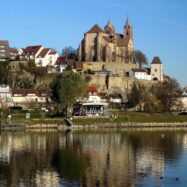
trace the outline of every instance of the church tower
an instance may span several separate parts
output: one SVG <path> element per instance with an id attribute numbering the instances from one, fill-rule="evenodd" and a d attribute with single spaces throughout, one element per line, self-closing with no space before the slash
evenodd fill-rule
<path id="1" fill-rule="evenodd" d="M 109 21 L 105 27 L 104 29 L 106 33 L 110 35 L 114 35 L 115 31 L 115 28 L 113 24 Z"/>
<path id="2" fill-rule="evenodd" d="M 126 23 L 124 27 L 124 37 L 130 37 L 133 41 L 133 29 L 131 23 L 130 23 L 128 18 L 127 17 Z"/>

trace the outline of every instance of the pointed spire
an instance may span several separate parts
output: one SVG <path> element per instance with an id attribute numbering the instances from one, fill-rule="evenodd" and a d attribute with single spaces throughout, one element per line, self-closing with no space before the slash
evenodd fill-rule
<path id="1" fill-rule="evenodd" d="M 130 20 L 129 22 L 129 17 L 127 15 L 126 24 L 125 23 L 126 26 L 131 25 Z"/>
<path id="2" fill-rule="evenodd" d="M 127 36 L 131 37 L 132 41 L 133 39 L 133 29 L 131 24 L 129 20 L 129 18 L 127 15 L 126 23 L 124 27 L 124 37 L 128 37 Z"/>

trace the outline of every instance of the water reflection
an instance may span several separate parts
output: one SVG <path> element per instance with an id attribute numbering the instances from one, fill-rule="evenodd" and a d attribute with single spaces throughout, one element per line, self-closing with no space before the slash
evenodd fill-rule
<path id="1" fill-rule="evenodd" d="M 187 184 L 187 180 L 183 174 L 187 165 L 185 161 L 187 154 L 187 134 L 183 132 L 130 132 L 75 132 L 57 133 L 53 132 L 43 133 L 0 133 L 0 186 L 89 186 L 135 186 L 140 185 L 147 186 L 151 184 L 154 186 L 167 186 L 179 184 Z M 178 176 L 180 180 L 175 180 Z"/>

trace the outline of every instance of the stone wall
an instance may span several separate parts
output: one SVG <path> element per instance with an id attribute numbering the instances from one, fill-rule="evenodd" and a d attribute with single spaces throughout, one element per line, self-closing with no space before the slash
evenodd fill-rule
<path id="1" fill-rule="evenodd" d="M 154 82 L 156 81 L 141 80 L 135 79 L 137 78 L 120 77 L 114 76 L 110 76 L 107 81 L 107 79 L 105 76 L 101 76 L 91 75 L 91 81 L 88 83 L 91 85 L 95 85 L 97 88 L 99 92 L 112 93 L 121 93 L 124 98 L 126 97 L 126 95 L 131 89 L 134 83 L 137 83 L 145 85 L 147 87 L 149 87 L 156 83 Z M 107 83 L 108 81 L 108 86 L 107 88 Z"/>
<path id="2" fill-rule="evenodd" d="M 130 71 L 130 70 L 134 68 L 138 68 L 139 66 L 136 64 L 127 64 L 124 62 L 84 62 L 83 66 L 85 71 L 89 70 L 96 71 L 101 71 L 103 68 L 104 66 L 104 69 L 108 71 L 112 71 L 113 73 L 114 74 L 122 77 L 126 76 L 126 73 Z"/>

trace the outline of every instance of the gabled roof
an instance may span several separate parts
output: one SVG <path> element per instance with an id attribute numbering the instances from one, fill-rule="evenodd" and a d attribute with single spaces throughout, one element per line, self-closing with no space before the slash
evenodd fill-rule
<path id="1" fill-rule="evenodd" d="M 44 58 L 50 51 L 50 49 L 48 48 L 44 48 L 39 54 L 37 57 L 38 58 Z"/>
<path id="2" fill-rule="evenodd" d="M 87 33 L 97 33 L 104 32 L 96 23 Z"/>
<path id="3" fill-rule="evenodd" d="M 159 57 L 154 57 L 152 63 L 150 64 L 162 64 L 162 63 Z"/>
<path id="4" fill-rule="evenodd" d="M 65 63 L 67 59 L 67 57 L 63 56 L 59 56 L 57 59 L 56 63 L 54 64 L 59 65 L 62 63 Z"/>
<path id="5" fill-rule="evenodd" d="M 40 49 L 42 46 L 40 45 L 36 46 L 29 46 L 24 49 L 24 53 L 27 54 L 31 54 L 36 55 L 36 54 Z"/>
<path id="6" fill-rule="evenodd" d="M 53 50 L 51 51 L 50 51 L 49 55 L 53 55 L 57 54 L 57 52 Z"/>

